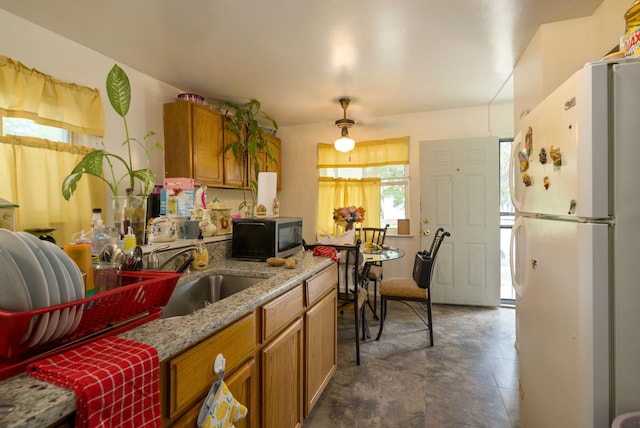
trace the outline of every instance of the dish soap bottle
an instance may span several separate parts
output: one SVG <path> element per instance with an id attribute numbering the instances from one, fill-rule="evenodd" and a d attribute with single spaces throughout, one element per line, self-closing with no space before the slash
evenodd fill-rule
<path id="1" fill-rule="evenodd" d="M 194 259 L 191 265 L 191 269 L 195 271 L 202 271 L 208 268 L 209 257 L 208 250 L 204 244 L 202 232 L 200 232 L 196 244 L 197 248 L 193 250 L 192 254 Z"/>
<path id="2" fill-rule="evenodd" d="M 624 16 L 626 24 L 625 39 L 625 57 L 636 57 L 640 56 L 640 0 L 636 0 L 626 12 Z"/>

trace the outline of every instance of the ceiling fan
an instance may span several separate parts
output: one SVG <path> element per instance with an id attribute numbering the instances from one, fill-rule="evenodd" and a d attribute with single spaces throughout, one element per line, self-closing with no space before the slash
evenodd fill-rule
<path id="1" fill-rule="evenodd" d="M 355 146 L 355 141 L 349 137 L 348 133 L 348 129 L 352 127 L 355 123 L 355 121 L 351 119 L 347 118 L 347 109 L 351 100 L 345 97 L 339 98 L 339 102 L 343 110 L 343 118 L 335 121 L 335 125 L 339 128 L 341 128 L 341 137 L 334 142 L 334 146 L 336 150 L 343 152 L 348 152 L 352 150 Z"/>

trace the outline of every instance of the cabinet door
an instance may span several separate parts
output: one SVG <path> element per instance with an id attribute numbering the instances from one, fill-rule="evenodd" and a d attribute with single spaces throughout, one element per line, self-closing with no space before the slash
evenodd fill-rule
<path id="1" fill-rule="evenodd" d="M 337 365 L 337 291 L 334 287 L 328 294 L 306 312 L 305 321 L 305 417 L 308 416 L 335 372 Z"/>
<path id="2" fill-rule="evenodd" d="M 301 317 L 265 347 L 261 351 L 262 361 L 262 392 L 261 396 L 262 410 L 262 428 L 286 428 L 301 427 L 303 418 L 303 395 L 302 391 L 303 385 L 302 381 L 303 377 L 302 368 L 303 361 L 302 324 Z"/>
<path id="3" fill-rule="evenodd" d="M 226 370 L 231 373 L 255 353 L 255 315 L 251 314 L 227 327 L 204 341 L 170 360 L 168 365 L 169 399 L 169 417 L 173 418 L 179 415 L 186 409 L 191 408 L 196 401 L 205 396 L 210 387 L 217 377 L 212 368 L 215 357 L 219 352 L 226 358 Z"/>
<path id="4" fill-rule="evenodd" d="M 230 149 L 225 152 L 223 163 L 224 175 L 224 182 L 225 186 L 236 187 L 243 187 L 246 183 L 246 167 L 243 165 L 243 161 L 236 159 L 231 149 Z M 238 140 L 237 136 L 227 131 L 227 123 L 229 119 L 225 117 L 224 122 L 224 126 L 223 139 L 225 148 L 232 144 Z"/>
<path id="5" fill-rule="evenodd" d="M 207 108 L 194 104 L 192 112 L 193 118 L 193 151 L 194 179 L 196 182 L 214 185 L 223 185 L 223 116 Z"/>
<path id="6" fill-rule="evenodd" d="M 192 126 L 191 103 L 186 101 L 178 102 L 168 103 L 163 106 L 164 149 L 164 155 L 165 177 L 182 177 L 193 178 Z"/>
<path id="7" fill-rule="evenodd" d="M 265 153 L 260 170 L 260 171 L 273 172 L 277 172 L 277 190 L 281 190 L 281 140 L 274 136 L 270 136 L 271 146 L 273 152 L 274 158 L 272 162 L 268 162 L 268 157 Z"/>
<path id="8" fill-rule="evenodd" d="M 236 422 L 234 426 L 237 428 L 243 428 L 258 427 L 259 421 L 259 409 L 257 396 L 258 388 L 257 389 L 258 381 L 256 378 L 256 365 L 253 359 L 252 359 L 229 376 L 225 377 L 225 383 L 236 400 L 247 408 L 248 412 L 246 417 Z M 171 428 L 192 428 L 196 426 L 201 407 L 204 402 L 204 398 L 199 401 L 182 416 L 171 424 Z"/>
<path id="9" fill-rule="evenodd" d="M 268 135 L 274 158 L 273 162 L 268 162 L 268 157 L 266 153 L 259 153 L 258 159 L 259 171 L 262 172 L 275 172 L 278 174 L 277 179 L 277 190 L 281 190 L 281 167 L 280 169 L 281 161 L 281 140 L 274 136 Z M 255 167 L 253 162 L 249 162 L 249 177 L 254 179 Z M 257 182 L 257 177 L 255 179 Z"/>

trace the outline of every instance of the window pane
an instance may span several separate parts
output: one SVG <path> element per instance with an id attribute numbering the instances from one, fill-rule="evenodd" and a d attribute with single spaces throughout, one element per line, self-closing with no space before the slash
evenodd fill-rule
<path id="1" fill-rule="evenodd" d="M 46 139 L 51 141 L 69 143 L 69 132 L 64 129 L 41 125 L 31 120 L 19 118 L 2 117 L 2 125 L 3 135 L 10 135 L 32 137 Z"/>
<path id="2" fill-rule="evenodd" d="M 406 187 L 404 184 L 400 185 L 395 185 L 381 186 L 381 227 L 388 223 L 391 228 L 397 228 L 397 219 L 402 219 L 407 218 L 406 212 Z"/>
<path id="3" fill-rule="evenodd" d="M 380 188 L 380 198 L 381 202 L 380 213 L 380 222 L 381 226 L 389 224 L 391 230 L 397 228 L 397 220 L 407 218 L 408 209 L 407 202 L 408 184 L 409 180 L 408 175 L 408 165 L 390 165 L 388 166 L 377 166 L 358 168 L 324 168 L 319 170 L 320 176 L 326 176 L 338 178 L 353 178 L 357 179 L 378 177 L 381 181 Z"/>

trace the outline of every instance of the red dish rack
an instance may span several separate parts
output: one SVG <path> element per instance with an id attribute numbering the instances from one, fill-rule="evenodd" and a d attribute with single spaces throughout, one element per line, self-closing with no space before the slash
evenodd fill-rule
<path id="1" fill-rule="evenodd" d="M 163 271 L 121 271 L 119 275 L 120 287 L 89 297 L 67 303 L 25 312 L 13 312 L 0 310 L 0 381 L 23 371 L 30 363 L 106 336 L 118 334 L 162 316 L 162 306 L 166 305 L 179 279 L 182 274 Z M 82 316 L 76 329 L 57 339 L 33 346 L 29 346 L 38 328 L 38 324 L 44 321 L 57 311 L 68 309 L 75 308 L 76 313 L 81 310 Z"/>

